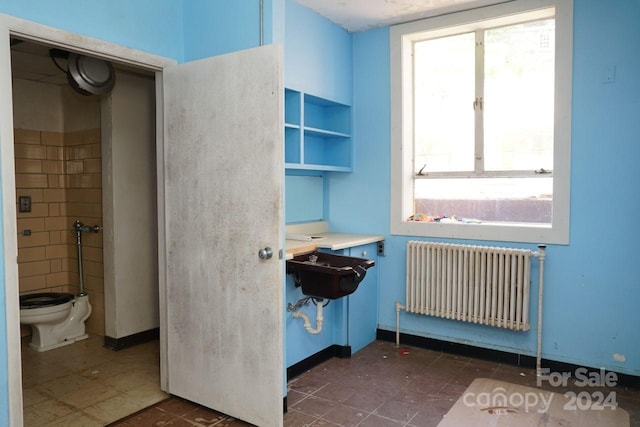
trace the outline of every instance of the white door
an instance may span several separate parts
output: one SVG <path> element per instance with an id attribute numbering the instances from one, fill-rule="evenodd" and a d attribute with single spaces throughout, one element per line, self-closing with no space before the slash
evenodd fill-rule
<path id="1" fill-rule="evenodd" d="M 281 426 L 283 421 L 283 262 L 277 257 L 283 242 L 283 100 L 281 48 L 273 45 L 182 64 L 164 71 L 165 192 L 167 317 L 167 392 L 259 426 Z M 259 250 L 271 247 L 274 255 L 268 259 L 259 258 Z"/>

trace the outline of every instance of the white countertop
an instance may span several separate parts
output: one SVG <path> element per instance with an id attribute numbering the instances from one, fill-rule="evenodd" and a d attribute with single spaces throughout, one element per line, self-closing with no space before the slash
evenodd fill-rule
<path id="1" fill-rule="evenodd" d="M 311 252 L 317 249 L 321 249 L 340 250 L 352 247 L 373 243 L 384 240 L 384 236 L 380 235 L 328 232 L 328 223 L 321 221 L 312 223 L 302 224 L 288 225 L 286 229 L 288 235 L 298 237 L 305 236 L 313 236 L 312 240 L 298 240 L 286 239 L 286 259 L 291 259 L 294 255 L 307 252 Z"/>

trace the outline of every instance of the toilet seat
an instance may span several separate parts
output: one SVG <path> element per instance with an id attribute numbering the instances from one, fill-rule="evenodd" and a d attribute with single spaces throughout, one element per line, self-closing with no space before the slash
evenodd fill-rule
<path id="1" fill-rule="evenodd" d="M 36 321 L 52 321 L 59 318 L 59 316 L 65 317 L 70 311 L 75 297 L 73 294 L 61 293 L 38 293 L 20 296 L 20 314 L 21 322 L 31 324 Z"/>
<path id="2" fill-rule="evenodd" d="M 64 304 L 74 299 L 74 295 L 69 293 L 36 293 L 34 294 L 20 295 L 20 309 L 34 309 L 55 306 Z"/>

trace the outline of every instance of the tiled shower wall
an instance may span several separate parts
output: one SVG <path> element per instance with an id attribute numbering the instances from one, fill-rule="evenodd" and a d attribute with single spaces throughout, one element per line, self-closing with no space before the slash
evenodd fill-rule
<path id="1" fill-rule="evenodd" d="M 74 220 L 79 219 L 86 225 L 102 225 L 102 194 L 100 129 L 96 129 L 68 132 L 56 132 L 21 129 L 14 129 L 15 153 L 16 199 L 20 196 L 31 196 L 31 212 L 19 212 L 16 200 L 18 244 L 19 289 L 21 294 L 37 292 L 63 292 L 78 293 L 78 275 L 76 237 L 72 227 Z M 104 335 L 104 298 L 102 232 L 96 233 L 83 233 L 83 261 L 85 290 L 88 292 L 93 311 L 86 324 L 88 332 Z M 30 329 L 23 327 L 22 334 L 30 334 Z"/>

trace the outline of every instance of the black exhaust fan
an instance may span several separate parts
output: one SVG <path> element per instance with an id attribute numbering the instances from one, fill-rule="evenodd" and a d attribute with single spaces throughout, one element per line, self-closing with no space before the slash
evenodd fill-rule
<path id="1" fill-rule="evenodd" d="M 84 95 L 101 95 L 107 93 L 114 87 L 115 81 L 115 74 L 112 64 L 103 60 L 73 53 L 69 53 L 68 62 L 67 78 L 72 88 Z"/>
<path id="2" fill-rule="evenodd" d="M 104 60 L 74 53 L 71 53 L 57 49 L 51 49 L 50 55 L 55 64 L 67 73 L 67 79 L 70 85 L 74 90 L 83 95 L 102 95 L 107 93 L 112 90 L 115 84 L 115 73 L 112 64 Z M 56 58 L 67 58 L 67 70 L 62 69 L 56 62 Z"/>

